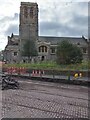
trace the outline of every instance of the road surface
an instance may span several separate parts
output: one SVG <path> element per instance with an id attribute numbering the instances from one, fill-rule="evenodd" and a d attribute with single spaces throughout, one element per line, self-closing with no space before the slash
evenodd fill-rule
<path id="1" fill-rule="evenodd" d="M 13 89 L 3 90 L 2 93 L 2 117 L 5 118 L 88 118 L 88 89 L 87 87 L 74 85 L 60 84 L 48 82 L 35 81 L 26 79 L 20 79 L 22 78 L 18 79 L 20 83 L 20 89 Z"/>

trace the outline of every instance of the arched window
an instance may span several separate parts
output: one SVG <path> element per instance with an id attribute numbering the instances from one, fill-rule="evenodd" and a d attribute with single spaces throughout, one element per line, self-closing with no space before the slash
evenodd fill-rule
<path id="1" fill-rule="evenodd" d="M 31 7 L 30 10 L 30 17 L 33 18 L 33 7 Z"/>
<path id="2" fill-rule="evenodd" d="M 45 52 L 47 52 L 47 47 L 45 45 Z"/>
<path id="3" fill-rule="evenodd" d="M 40 46 L 39 48 L 39 52 L 45 52 L 43 53 L 47 52 L 47 47 L 45 46 Z"/>
<path id="4" fill-rule="evenodd" d="M 28 14 L 28 10 L 26 6 L 24 8 L 24 15 L 27 19 Z"/>
<path id="5" fill-rule="evenodd" d="M 42 48 L 42 52 L 44 52 L 44 46 L 40 47 Z"/>

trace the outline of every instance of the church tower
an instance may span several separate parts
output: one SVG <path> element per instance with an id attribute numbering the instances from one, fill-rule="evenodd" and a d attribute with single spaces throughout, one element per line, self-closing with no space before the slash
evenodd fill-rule
<path id="1" fill-rule="evenodd" d="M 27 40 L 32 40 L 36 41 L 38 38 L 38 7 L 37 3 L 27 2 L 21 2 L 20 11 L 20 19 L 19 32 L 21 44 L 21 47 L 25 42 Z"/>

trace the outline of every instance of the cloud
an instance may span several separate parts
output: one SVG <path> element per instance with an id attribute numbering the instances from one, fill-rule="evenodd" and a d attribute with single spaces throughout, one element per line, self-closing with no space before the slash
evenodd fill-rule
<path id="1" fill-rule="evenodd" d="M 67 36 L 82 36 L 83 34 L 87 36 L 87 30 L 85 33 L 85 29 L 82 27 L 83 23 L 81 26 L 81 28 L 76 29 L 78 28 L 73 25 L 73 27 L 69 27 L 71 26 L 64 24 L 66 25 L 62 24 L 58 23 L 60 22 L 55 23 L 57 22 L 41 22 L 39 28 L 40 26 L 40 32 L 39 33 L 40 35 L 44 35 L 45 37 L 45 35 L 56 36 L 64 36 L 62 37 Z"/>
<path id="2" fill-rule="evenodd" d="M 45 21 L 47 22 L 41 22 L 40 25 L 40 29 L 43 30 L 45 29 L 46 30 L 59 29 L 60 26 L 58 22 L 57 23 L 52 21 L 53 22 L 49 22 Z"/>
<path id="3" fill-rule="evenodd" d="M 11 35 L 12 32 L 14 32 L 14 34 L 18 34 L 19 26 L 19 13 L 14 13 L 12 17 L 12 14 L 11 16 L 7 16 L 7 15 L 0 18 L 0 49 L 4 49 L 6 45 L 8 40 L 7 41 L 7 36 Z M 1 43 L 2 43 L 2 44 L 1 45 Z"/>
<path id="4" fill-rule="evenodd" d="M 87 5 L 88 7 L 88 3 L 87 2 L 83 3 L 85 2 L 81 3 L 68 3 L 68 7 L 66 3 L 62 3 L 62 5 L 57 5 L 57 7 L 55 10 L 53 6 L 49 11 L 47 9 L 43 8 L 40 9 L 41 13 L 41 20 L 39 22 L 39 35 L 44 35 L 44 36 L 46 35 L 55 36 L 53 35 L 58 36 L 81 36 L 83 35 L 88 36 L 88 15 L 86 11 L 88 10 Z M 66 6 L 61 6 L 64 5 Z M 82 14 L 83 13 L 85 14 Z"/>
<path id="5" fill-rule="evenodd" d="M 5 32 L 6 37 L 7 36 L 11 35 L 11 33 L 18 34 L 19 34 L 19 28 L 17 24 L 15 25 L 16 24 L 11 24 Z"/>
<path id="6" fill-rule="evenodd" d="M 0 19 L 0 23 L 10 21 L 17 21 L 19 17 L 19 14 L 18 13 L 14 13 L 14 16 L 6 16 Z"/>
<path id="7" fill-rule="evenodd" d="M 89 25 L 88 24 L 88 16 L 86 16 L 74 15 L 72 20 L 75 25 L 76 25 L 76 24 L 82 27 L 84 25 L 85 26 Z M 82 25 L 82 26 L 81 26 L 81 25 Z"/>
<path id="8" fill-rule="evenodd" d="M 82 28 L 83 30 L 83 31 L 82 35 L 85 31 L 86 33 L 86 29 L 88 26 L 88 13 L 87 15 L 88 11 L 87 13 L 88 7 L 88 3 L 86 2 L 76 2 L 70 3 L 72 2 L 67 3 L 63 3 L 59 4 L 60 2 L 57 4 L 56 2 L 56 5 L 52 6 L 50 6 L 50 8 L 48 4 L 48 10 L 47 8 L 40 8 L 40 19 L 39 17 L 40 24 L 39 22 L 40 27 L 40 31 L 45 31 L 50 30 L 50 28 L 55 26 L 55 28 L 52 28 L 57 30 L 59 28 L 59 24 L 61 28 L 62 25 L 62 27 L 66 25 L 66 27 L 74 29 L 79 29 L 76 31 L 80 30 L 80 33 Z M 48 25 L 48 29 L 46 28 Z M 43 33 L 41 32 L 40 32 L 41 34 Z M 46 24 L 47 22 L 47 26 Z M 65 31 L 64 32 L 65 34 Z M 78 34 L 77 35 L 78 37 Z"/>
<path id="9" fill-rule="evenodd" d="M 38 3 L 39 11 L 39 35 L 44 35 L 49 36 L 47 35 L 54 36 L 81 36 L 82 34 L 86 36 L 87 36 L 88 22 L 87 23 L 88 9 L 88 3 L 83 1 L 88 1 L 86 0 L 75 0 L 77 1 L 71 0 L 35 0 L 22 0 L 24 2 L 36 2 Z M 0 42 L 2 41 L 3 44 L 5 44 L 7 40 L 7 36 L 11 35 L 12 31 L 15 34 L 19 34 L 19 20 L 20 4 L 21 0 L 19 0 L 16 3 L 16 0 L 1 0 L 0 3 Z M 0 47 L 2 47 L 1 45 L 0 43 Z"/>

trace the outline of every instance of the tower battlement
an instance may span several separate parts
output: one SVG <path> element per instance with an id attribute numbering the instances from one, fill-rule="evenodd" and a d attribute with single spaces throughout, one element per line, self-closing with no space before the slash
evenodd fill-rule
<path id="1" fill-rule="evenodd" d="M 21 2 L 21 5 L 39 5 L 35 2 Z"/>
<path id="2" fill-rule="evenodd" d="M 19 45 L 21 45 L 21 49 L 22 49 L 24 44 L 26 40 L 29 40 L 36 41 L 38 37 L 38 4 L 33 2 L 21 2 L 20 11 L 20 20 L 19 31 L 19 35 L 21 40 L 21 44 Z"/>

